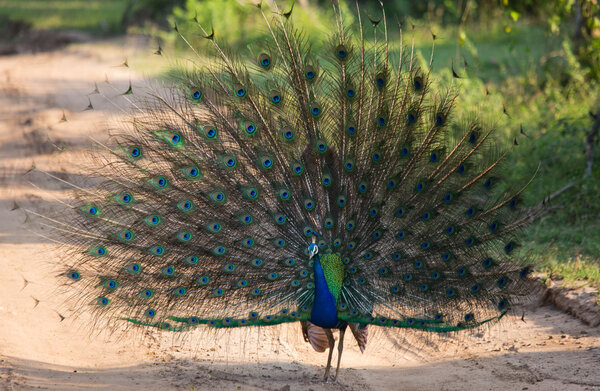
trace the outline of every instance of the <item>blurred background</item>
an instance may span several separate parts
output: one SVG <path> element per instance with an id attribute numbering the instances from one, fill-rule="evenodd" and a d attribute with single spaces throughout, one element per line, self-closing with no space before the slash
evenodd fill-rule
<path id="1" fill-rule="evenodd" d="M 427 69 L 432 48 L 435 41 L 434 59 L 431 69 L 438 86 L 452 85 L 460 91 L 457 116 L 467 116 L 476 113 L 486 122 L 497 127 L 502 140 L 515 151 L 503 169 L 503 175 L 510 181 L 525 183 L 538 171 L 525 196 L 525 203 L 533 206 L 546 199 L 551 212 L 525 232 L 522 252 L 536 255 L 538 271 L 565 282 L 583 281 L 595 287 L 600 287 L 600 152 L 598 146 L 600 127 L 600 0 L 384 0 L 392 54 L 398 56 L 402 47 L 414 44 L 416 61 Z M 184 58 L 188 49 L 172 28 L 176 23 L 193 45 L 202 48 L 202 35 L 191 21 L 195 18 L 208 30 L 214 28 L 216 38 L 244 51 L 247 43 L 265 38 L 268 32 L 252 1 L 242 0 L 0 0 L 0 55 L 9 56 L 25 52 L 53 51 L 70 44 L 81 42 L 132 42 L 122 37 L 137 37 L 145 43 L 146 56 L 130 59 L 129 66 L 154 78 L 167 77 L 169 71 L 155 65 L 152 53 L 160 53 L 173 59 Z M 304 26 L 308 40 L 318 47 L 332 17 L 331 0 L 297 0 L 294 4 L 293 20 L 296 26 Z M 358 0 L 361 10 L 372 19 L 380 19 L 382 12 L 378 1 Z M 347 23 L 355 19 L 356 2 L 340 0 Z M 282 10 L 290 10 L 292 1 L 277 1 Z"/>

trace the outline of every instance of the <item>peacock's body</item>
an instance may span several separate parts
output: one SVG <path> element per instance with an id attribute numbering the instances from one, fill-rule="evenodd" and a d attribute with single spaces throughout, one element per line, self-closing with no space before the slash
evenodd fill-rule
<path id="1" fill-rule="evenodd" d="M 77 216 L 52 224 L 73 250 L 64 260 L 63 278 L 79 303 L 91 303 L 96 316 L 109 328 L 128 323 L 180 332 L 197 327 L 223 328 L 273 325 L 285 322 L 301 322 L 305 339 L 320 351 L 330 348 L 327 376 L 334 342 L 331 330 L 349 327 L 363 350 L 366 344 L 369 326 L 414 329 L 437 333 L 469 329 L 500 319 L 509 309 L 511 298 L 520 293 L 527 269 L 509 261 L 517 242 L 514 234 L 532 217 L 517 207 L 521 190 L 511 193 L 494 191 L 504 153 L 497 153 L 491 140 L 492 130 L 475 121 L 461 124 L 451 118 L 456 94 L 431 92 L 429 73 L 415 65 L 411 55 L 390 59 L 385 22 L 371 21 L 374 41 L 367 40 L 358 14 L 357 40 L 345 29 L 338 11 L 335 30 L 322 51 L 312 51 L 302 34 L 292 27 L 289 13 L 267 18 L 261 6 L 257 11 L 263 14 L 271 39 L 251 58 L 230 54 L 216 43 L 213 33 L 205 36 L 217 53 L 218 65 L 195 67 L 183 76 L 169 94 L 156 93 L 132 119 L 134 131 L 121 137 L 101 172 L 105 182 L 99 187 L 79 191 L 83 201 L 73 208 Z"/>

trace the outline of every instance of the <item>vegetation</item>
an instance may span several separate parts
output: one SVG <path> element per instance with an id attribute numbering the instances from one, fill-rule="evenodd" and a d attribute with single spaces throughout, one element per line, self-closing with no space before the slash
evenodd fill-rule
<path id="1" fill-rule="evenodd" d="M 0 0 L 0 15 L 32 24 L 34 28 L 42 29 L 81 30 L 93 33 L 107 34 L 120 31 L 120 24 L 122 15 L 129 0 L 4 0 Z"/>

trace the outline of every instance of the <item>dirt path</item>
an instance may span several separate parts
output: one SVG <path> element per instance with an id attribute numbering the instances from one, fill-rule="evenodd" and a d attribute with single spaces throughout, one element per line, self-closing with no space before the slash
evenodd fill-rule
<path id="1" fill-rule="evenodd" d="M 94 110 L 84 112 L 95 80 L 107 95 L 116 96 L 127 89 L 131 77 L 136 88 L 137 78 L 125 67 L 113 67 L 135 53 L 125 53 L 117 43 L 81 45 L 50 53 L 0 58 L 0 390 L 48 389 L 53 390 L 97 389 L 124 390 L 211 390 L 225 389 L 258 390 L 416 390 L 600 390 L 600 328 L 590 328 L 580 321 L 549 306 L 529 305 L 497 326 L 444 345 L 441 352 L 395 350 L 384 338 L 373 338 L 363 356 L 348 338 L 346 342 L 340 384 L 323 384 L 321 378 L 326 356 L 315 352 L 303 341 L 297 324 L 257 330 L 237 330 L 228 334 L 197 332 L 181 337 L 165 333 L 146 333 L 144 337 L 123 335 L 89 335 L 87 317 L 72 318 L 73 308 L 65 308 L 55 290 L 53 261 L 57 246 L 29 231 L 33 228 L 22 209 L 34 203 L 42 210 L 53 210 L 65 194 L 65 186 L 37 172 L 26 174 L 33 164 L 61 178 L 76 179 L 81 173 L 75 164 L 85 158 L 90 135 L 99 141 L 107 138 L 105 119 L 117 110 L 99 95 L 90 95 Z M 105 73 L 114 88 L 104 84 Z M 60 122 L 64 109 L 67 122 Z"/>

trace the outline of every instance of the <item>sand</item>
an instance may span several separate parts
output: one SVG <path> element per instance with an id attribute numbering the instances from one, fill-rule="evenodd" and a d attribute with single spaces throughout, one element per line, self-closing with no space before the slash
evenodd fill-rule
<path id="1" fill-rule="evenodd" d="M 536 299 L 492 328 L 464 336 L 442 346 L 440 351 L 396 348 L 382 337 L 373 336 L 365 353 L 361 354 L 351 337 L 347 338 L 338 384 L 326 384 L 321 380 L 327 355 L 315 353 L 302 339 L 299 326 L 295 324 L 255 330 L 239 330 L 228 333 L 195 332 L 184 336 L 175 336 L 169 332 L 148 331 L 141 335 L 90 333 L 90 316 L 75 317 L 55 290 L 57 283 L 54 272 L 59 247 L 43 237 L 44 231 L 23 209 L 33 207 L 42 212 L 55 211 L 59 202 L 64 201 L 66 186 L 39 172 L 26 173 L 33 165 L 66 180 L 76 180 L 82 173 L 77 164 L 86 158 L 91 137 L 102 142 L 108 138 L 107 126 L 121 115 L 118 109 L 97 94 L 90 97 L 94 110 L 83 111 L 96 81 L 109 98 L 126 90 L 131 79 L 135 88 L 142 83 L 140 76 L 127 67 L 118 67 L 127 57 L 132 58 L 151 51 L 147 46 L 120 39 L 109 42 L 78 45 L 42 54 L 24 54 L 0 58 L 0 390 L 76 390 L 80 389 L 139 390 L 498 390 L 600 390 L 600 328 L 588 326 L 578 319 Z M 111 86 L 104 84 L 105 74 L 111 82 Z M 67 121 L 62 123 L 63 110 Z"/>

